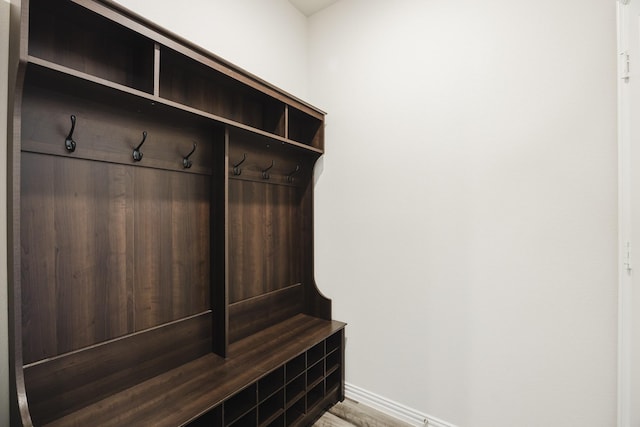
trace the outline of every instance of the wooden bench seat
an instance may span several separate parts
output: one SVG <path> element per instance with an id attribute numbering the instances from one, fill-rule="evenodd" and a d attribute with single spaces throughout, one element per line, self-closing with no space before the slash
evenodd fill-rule
<path id="1" fill-rule="evenodd" d="M 154 426 L 185 426 L 220 405 L 239 391 L 255 383 L 270 372 L 281 367 L 290 360 L 343 329 L 345 324 L 335 321 L 328 321 L 300 314 L 231 345 L 228 358 L 224 359 L 212 353 L 203 356 L 95 402 L 47 424 L 51 426 L 125 426 L 143 425 Z M 329 392 L 341 399 L 343 392 L 339 382 Z"/>

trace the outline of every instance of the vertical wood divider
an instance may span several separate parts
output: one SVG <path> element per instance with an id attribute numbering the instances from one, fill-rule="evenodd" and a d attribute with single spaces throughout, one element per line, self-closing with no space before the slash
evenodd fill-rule
<path id="1" fill-rule="evenodd" d="M 223 141 L 214 141 L 214 171 L 212 176 L 211 215 L 210 225 L 212 250 L 211 251 L 211 305 L 213 312 L 213 351 L 222 357 L 226 357 L 229 343 L 228 308 L 228 267 L 229 263 L 228 252 L 229 237 L 228 230 L 228 202 L 229 196 L 228 192 L 229 144 L 229 129 L 225 127 Z"/>
<path id="2" fill-rule="evenodd" d="M 154 63 L 153 80 L 154 78 L 153 87 L 153 95 L 159 98 L 160 94 L 159 92 L 160 78 L 160 44 L 155 42 L 154 47 Z"/>
<path id="3" fill-rule="evenodd" d="M 289 107 L 286 103 L 285 105 L 284 116 L 284 136 L 287 140 L 289 137 Z"/>

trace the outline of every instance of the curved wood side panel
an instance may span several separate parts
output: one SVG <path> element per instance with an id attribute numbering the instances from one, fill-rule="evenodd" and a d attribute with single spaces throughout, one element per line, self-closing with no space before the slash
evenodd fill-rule
<path id="1" fill-rule="evenodd" d="M 22 351 L 22 327 L 20 268 L 20 191 L 21 123 L 22 95 L 26 70 L 28 30 L 28 1 L 12 0 L 10 6 L 10 30 L 8 104 L 7 165 L 7 202 L 8 288 L 10 385 L 10 395 L 11 425 L 33 426 L 30 414 L 24 382 Z"/>
<path id="2" fill-rule="evenodd" d="M 303 246 L 304 268 L 305 274 L 305 305 L 306 309 L 305 313 L 327 320 L 332 320 L 332 309 L 331 300 L 322 294 L 317 285 L 315 280 L 314 231 L 314 179 L 309 179 L 302 195 L 302 206 L 304 206 L 302 218 L 303 229 L 302 233 L 306 236 L 306 240 Z M 314 169 L 317 165 L 317 158 L 313 165 Z M 323 132 L 322 128 L 319 132 Z"/>

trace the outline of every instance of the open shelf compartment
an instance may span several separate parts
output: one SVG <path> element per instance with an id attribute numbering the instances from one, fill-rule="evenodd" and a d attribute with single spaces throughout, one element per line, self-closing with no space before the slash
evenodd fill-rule
<path id="1" fill-rule="evenodd" d="M 281 102 L 226 75 L 182 54 L 162 46 L 160 53 L 160 96 L 168 100 L 191 107 L 279 136 L 284 136 L 284 103 Z"/>
<path id="2" fill-rule="evenodd" d="M 319 149 L 324 151 L 324 133 L 323 120 L 320 118 L 309 114 L 291 106 L 288 106 L 288 139 Z"/>
<path id="3" fill-rule="evenodd" d="M 154 71 L 154 42 L 147 38 L 127 28 L 69 1 L 57 0 L 31 0 L 28 50 L 29 54 L 83 73 L 94 76 L 148 93 L 153 93 Z"/>

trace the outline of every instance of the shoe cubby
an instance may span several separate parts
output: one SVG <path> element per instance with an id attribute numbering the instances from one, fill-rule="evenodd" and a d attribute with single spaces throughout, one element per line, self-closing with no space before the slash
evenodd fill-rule
<path id="1" fill-rule="evenodd" d="M 246 414 L 251 413 L 251 410 L 255 408 L 257 402 L 256 385 L 253 384 L 227 400 L 224 404 L 224 420 L 225 426 L 234 425 L 239 420 L 246 418 Z"/>
<path id="2" fill-rule="evenodd" d="M 304 419 L 305 415 L 305 404 L 304 399 L 301 399 L 287 409 L 285 417 L 285 425 L 288 426 L 298 425 Z"/>
<path id="3" fill-rule="evenodd" d="M 285 402 L 284 389 L 281 389 L 259 404 L 258 409 L 258 424 L 260 427 L 269 425 L 284 413 Z"/>
<path id="4" fill-rule="evenodd" d="M 292 381 L 303 373 L 305 370 L 306 359 L 305 354 L 301 354 L 285 364 L 286 378 L 287 383 Z"/>
<path id="5" fill-rule="evenodd" d="M 191 422 L 188 426 L 249 426 L 256 427 L 305 425 L 304 423 L 312 421 L 330 404 L 343 396 L 342 381 L 343 330 L 340 329 L 325 339 L 301 352 L 270 371 L 246 388 L 223 401 L 220 405 Z M 326 353 L 327 347 L 332 349 L 330 353 Z"/>
<path id="6" fill-rule="evenodd" d="M 286 399 L 286 403 L 287 407 L 291 406 L 304 396 L 306 388 L 306 379 L 304 375 L 300 375 L 294 379 L 286 385 L 285 393 Z"/>

